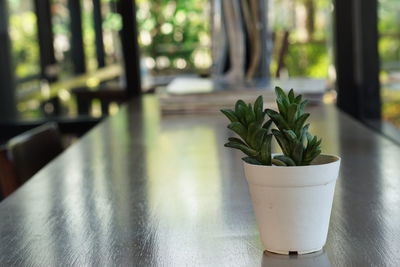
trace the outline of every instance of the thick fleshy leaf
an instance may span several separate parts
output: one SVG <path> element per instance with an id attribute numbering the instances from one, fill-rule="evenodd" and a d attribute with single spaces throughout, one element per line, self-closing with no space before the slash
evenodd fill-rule
<path id="1" fill-rule="evenodd" d="M 282 131 L 285 129 L 290 129 L 288 124 L 285 120 L 280 114 L 275 111 L 270 109 L 266 109 L 266 112 L 267 114 L 273 121 L 278 128 L 278 129 Z"/>
<path id="2" fill-rule="evenodd" d="M 297 141 L 297 137 L 295 133 L 291 130 L 285 130 L 283 131 L 287 139 L 291 142 L 295 142 Z"/>
<path id="3" fill-rule="evenodd" d="M 287 111 L 288 107 L 287 103 L 284 103 L 286 102 L 281 99 L 279 97 L 276 101 L 278 108 L 280 114 L 284 117 L 288 116 L 287 115 Z"/>
<path id="4" fill-rule="evenodd" d="M 296 119 L 296 114 L 298 107 L 298 105 L 293 103 L 289 105 L 287 115 L 286 117 L 287 123 L 292 129 L 293 127 L 295 122 L 297 118 Z"/>
<path id="5" fill-rule="evenodd" d="M 271 165 L 271 146 L 272 134 L 268 134 L 262 144 L 260 151 L 260 158 L 262 163 L 266 165 Z"/>
<path id="6" fill-rule="evenodd" d="M 300 140 L 303 145 L 307 137 L 309 125 L 311 124 L 306 124 L 302 129 L 300 133 L 300 137 L 299 140 Z"/>
<path id="7" fill-rule="evenodd" d="M 274 158 L 274 159 L 271 160 L 272 164 L 276 166 L 287 166 L 285 163 L 279 160 Z"/>
<path id="8" fill-rule="evenodd" d="M 262 128 L 266 129 L 268 132 L 270 129 L 273 121 L 271 119 L 269 120 L 263 124 Z"/>
<path id="9" fill-rule="evenodd" d="M 245 102 L 242 100 L 238 100 L 235 105 L 235 113 L 238 114 L 239 114 L 239 107 L 242 106 L 240 107 L 246 106 Z"/>
<path id="10" fill-rule="evenodd" d="M 246 105 L 238 105 L 236 110 L 235 108 L 235 113 L 239 120 L 239 122 L 240 122 L 245 126 L 247 126 L 248 125 L 246 119 L 246 112 L 247 108 Z"/>
<path id="11" fill-rule="evenodd" d="M 295 123 L 295 133 L 299 135 L 302 128 L 305 122 L 310 115 L 309 113 L 305 113 L 301 115 L 300 114 L 300 118 L 299 116 Z"/>
<path id="12" fill-rule="evenodd" d="M 296 163 L 296 165 L 302 165 L 303 155 L 303 153 L 304 149 L 302 144 L 300 143 L 298 143 L 294 145 L 293 153 L 292 151 L 291 157 Z"/>
<path id="13" fill-rule="evenodd" d="M 290 157 L 282 155 L 277 155 L 279 156 L 274 156 L 274 160 L 275 159 L 279 160 L 283 162 L 288 166 L 296 166 L 296 164 Z"/>
<path id="14" fill-rule="evenodd" d="M 245 157 L 243 158 L 242 159 L 242 160 L 250 164 L 259 165 L 264 165 L 262 164 L 258 161 L 255 159 L 251 157 Z"/>
<path id="15" fill-rule="evenodd" d="M 282 98 L 287 99 L 287 97 L 285 93 L 282 88 L 281 88 L 277 86 L 275 88 L 275 92 L 277 96 L 277 98 Z"/>
<path id="16" fill-rule="evenodd" d="M 254 148 L 255 146 L 254 142 L 254 138 L 259 128 L 260 130 L 258 123 L 256 122 L 252 122 L 248 127 L 247 138 L 245 139 L 248 144 L 252 147 Z"/>
<path id="17" fill-rule="evenodd" d="M 263 142 L 265 138 L 263 137 L 267 134 L 267 130 L 262 128 L 259 128 L 256 132 L 256 134 L 251 138 L 253 138 L 252 143 L 254 144 L 254 148 L 258 150 L 260 149 Z"/>
<path id="18" fill-rule="evenodd" d="M 249 104 L 245 110 L 245 118 L 247 125 L 248 125 L 254 121 L 255 121 L 255 115 L 251 104 Z"/>
<path id="19" fill-rule="evenodd" d="M 232 142 L 235 142 L 240 144 L 247 145 L 243 142 L 244 141 L 240 139 L 235 137 L 229 137 L 228 140 Z"/>
<path id="20" fill-rule="evenodd" d="M 244 140 L 246 140 L 247 134 L 247 129 L 239 122 L 232 122 L 226 127 L 229 129 L 233 131 L 237 134 Z"/>
<path id="21" fill-rule="evenodd" d="M 283 153 L 286 155 L 290 155 L 290 146 L 288 142 L 284 136 L 280 131 L 273 129 L 272 128 L 272 133 L 276 139 L 278 143 L 281 148 Z"/>
<path id="22" fill-rule="evenodd" d="M 264 115 L 263 110 L 263 97 L 260 95 L 256 100 L 254 104 L 254 111 L 257 122 L 258 121 L 263 118 Z"/>
<path id="23" fill-rule="evenodd" d="M 239 120 L 235 114 L 233 110 L 227 109 L 221 109 L 220 111 L 232 122 L 239 121 Z"/>
<path id="24" fill-rule="evenodd" d="M 294 103 L 299 104 L 300 104 L 300 103 L 302 99 L 302 95 L 299 95 L 295 98 Z"/>
<path id="25" fill-rule="evenodd" d="M 258 155 L 258 152 L 252 149 L 245 145 L 239 144 L 235 142 L 229 142 L 224 145 L 226 147 L 228 147 L 235 148 L 240 150 L 247 155 L 251 157 L 254 157 Z"/>
<path id="26" fill-rule="evenodd" d="M 295 102 L 295 98 L 294 91 L 292 88 L 289 92 L 288 96 L 289 102 L 290 103 L 294 103 Z"/>

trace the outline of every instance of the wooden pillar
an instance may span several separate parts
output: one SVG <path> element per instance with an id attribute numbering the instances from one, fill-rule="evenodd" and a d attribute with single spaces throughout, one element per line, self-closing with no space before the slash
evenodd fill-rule
<path id="1" fill-rule="evenodd" d="M 8 12 L 7 1 L 4 0 L 0 0 L 0 120 L 7 120 L 14 119 L 16 115 L 16 109 L 15 86 L 14 73 L 12 65 L 11 52 L 11 45 L 8 30 Z"/>
<path id="2" fill-rule="evenodd" d="M 335 60 L 337 76 L 337 87 L 338 95 L 337 104 L 339 108 L 354 117 L 361 120 L 378 119 L 381 117 L 380 83 L 379 80 L 379 67 L 377 15 L 377 0 L 334 0 L 334 38 Z"/>
<path id="3" fill-rule="evenodd" d="M 117 4 L 118 11 L 122 18 L 122 28 L 120 34 L 122 46 L 124 60 L 124 64 L 126 84 L 127 96 L 136 96 L 141 94 L 141 87 L 140 64 L 140 58 L 139 47 L 137 38 L 138 36 L 137 29 L 136 12 L 136 8 L 135 1 L 131 0 L 119 0 Z"/>
<path id="4" fill-rule="evenodd" d="M 70 14 L 70 20 L 71 42 L 71 51 L 72 61 L 74 68 L 74 74 L 81 74 L 86 72 L 86 66 L 84 49 L 83 38 L 82 24 L 81 5 L 80 0 L 68 0 L 68 6 Z"/>
<path id="5" fill-rule="evenodd" d="M 49 0 L 34 0 L 36 16 L 37 20 L 38 36 L 40 56 L 41 74 L 41 79 L 46 79 L 51 82 L 57 80 L 57 74 L 55 69 L 56 62 L 53 41 L 54 43 L 54 37 L 52 27 L 51 4 Z"/>
<path id="6" fill-rule="evenodd" d="M 105 55 L 103 37 L 103 32 L 102 23 L 103 21 L 101 9 L 101 4 L 100 0 L 93 0 L 93 11 L 94 27 L 95 33 L 96 55 L 98 64 L 98 68 L 101 68 L 105 66 Z"/>

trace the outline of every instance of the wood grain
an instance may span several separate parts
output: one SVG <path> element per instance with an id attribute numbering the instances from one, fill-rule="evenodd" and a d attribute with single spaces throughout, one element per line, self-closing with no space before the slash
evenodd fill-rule
<path id="1" fill-rule="evenodd" d="M 303 256 L 286 257 L 263 253 L 246 183 L 239 152 L 226 149 L 221 145 L 231 133 L 225 128 L 226 122 L 222 116 L 176 116 L 160 117 L 155 97 L 147 96 L 140 102 L 132 102 L 116 115 L 103 122 L 0 204 L 0 266 L 257 266 L 400 266 L 400 180 L 399 147 L 339 112 L 332 106 L 316 107 L 311 110 L 312 132 L 324 138 L 324 153 L 339 154 L 342 158 L 342 167 L 336 188 L 329 234 L 324 252 Z"/>

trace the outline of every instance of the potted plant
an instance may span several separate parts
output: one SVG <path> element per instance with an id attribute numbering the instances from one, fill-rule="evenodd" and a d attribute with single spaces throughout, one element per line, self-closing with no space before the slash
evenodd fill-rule
<path id="1" fill-rule="evenodd" d="M 321 140 L 309 133 L 309 126 L 306 122 L 310 114 L 303 111 L 308 101 L 302 99 L 301 95 L 295 96 L 293 89 L 287 94 L 280 88 L 276 87 L 278 112 L 271 109 L 263 109 L 263 99 L 260 95 L 253 105 L 244 103 L 241 99 L 236 102 L 234 110 L 221 110 L 230 121 L 228 128 L 235 132 L 239 137 L 231 137 L 225 146 L 241 150 L 248 156 L 243 158 L 245 174 L 248 182 L 254 210 L 263 245 L 266 250 L 281 254 L 288 254 L 292 252 L 303 254 L 321 250 L 326 242 L 334 191 L 340 163 L 340 158 L 333 155 L 321 154 Z M 271 142 L 274 137 L 283 153 L 277 154 L 271 154 Z"/>

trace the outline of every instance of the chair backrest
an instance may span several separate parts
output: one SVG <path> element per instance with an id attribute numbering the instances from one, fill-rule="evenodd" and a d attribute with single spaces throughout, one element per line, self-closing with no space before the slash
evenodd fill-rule
<path id="1" fill-rule="evenodd" d="M 18 182 L 16 174 L 15 169 L 12 163 L 8 158 L 7 154 L 7 150 L 6 146 L 0 146 L 0 200 L 1 200 L 9 195 L 18 188 Z"/>
<path id="2" fill-rule="evenodd" d="M 53 159 L 62 152 L 63 148 L 60 134 L 56 123 L 47 123 L 23 133 L 9 140 L 7 144 L 8 156 L 14 167 L 19 185 L 22 184 Z"/>

